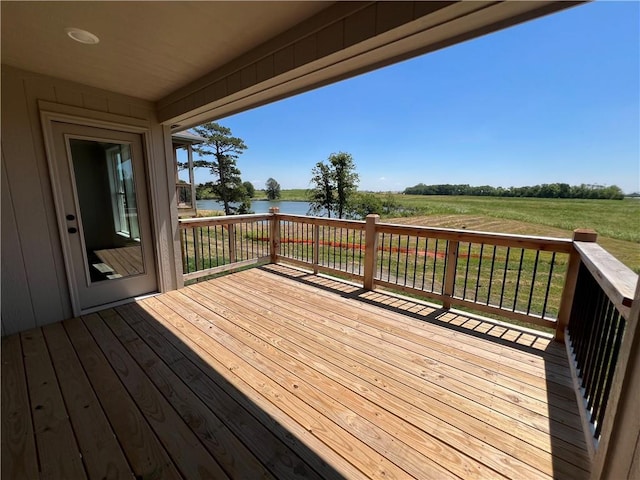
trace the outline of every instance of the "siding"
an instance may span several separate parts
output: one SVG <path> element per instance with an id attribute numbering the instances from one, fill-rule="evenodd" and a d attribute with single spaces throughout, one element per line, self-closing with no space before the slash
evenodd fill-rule
<path id="1" fill-rule="evenodd" d="M 69 318 L 72 313 L 52 191 L 40 120 L 39 100 L 86 109 L 85 114 L 90 117 L 91 112 L 111 113 L 149 121 L 151 125 L 151 138 L 150 153 L 152 166 L 148 174 L 148 185 L 155 194 L 151 215 L 153 219 L 156 249 L 161 260 L 158 274 L 161 290 L 176 288 L 174 229 L 175 206 L 172 207 L 167 174 L 173 170 L 167 162 L 163 127 L 157 123 L 152 103 L 53 78 L 39 75 L 2 65 L 2 323 L 2 335 L 9 334 Z"/>

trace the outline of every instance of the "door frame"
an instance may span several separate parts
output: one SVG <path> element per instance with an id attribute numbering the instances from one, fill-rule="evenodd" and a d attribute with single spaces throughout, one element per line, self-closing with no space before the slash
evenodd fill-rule
<path id="1" fill-rule="evenodd" d="M 156 193 L 149 181 L 153 176 L 151 125 L 149 121 L 106 113 L 90 111 L 85 109 L 48 102 L 39 101 L 40 117 L 55 209 L 59 237 L 61 244 L 72 310 L 74 316 L 85 314 L 104 309 L 106 305 L 91 308 L 83 310 L 80 306 L 80 298 L 76 285 L 77 279 L 73 268 L 70 239 L 66 232 L 65 212 L 54 140 L 53 122 L 57 122 L 137 134 L 141 136 L 144 159 L 144 181 L 146 185 L 149 209 L 149 219 L 152 237 L 151 242 L 153 248 L 151 254 L 156 275 L 158 292 L 163 290 L 160 264 L 161 260 L 159 252 L 156 224 L 157 207 L 155 199 Z M 114 305 L 128 300 L 121 300 L 108 305 Z"/>

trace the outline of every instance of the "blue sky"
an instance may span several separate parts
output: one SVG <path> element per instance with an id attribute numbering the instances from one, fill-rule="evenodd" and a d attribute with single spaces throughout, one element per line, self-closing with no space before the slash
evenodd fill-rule
<path id="1" fill-rule="evenodd" d="M 308 188 L 313 165 L 337 151 L 352 153 L 360 176 L 360 190 L 399 191 L 414 184 L 461 183 L 510 187 L 553 182 L 615 184 L 627 192 L 640 191 L 640 2 L 599 2 L 583 5 L 272 104 L 219 120 L 250 147 L 237 161 L 243 177 L 262 189 L 267 178 L 273 177 L 285 188 Z M 196 171 L 196 182 L 208 181 L 206 170 Z"/>

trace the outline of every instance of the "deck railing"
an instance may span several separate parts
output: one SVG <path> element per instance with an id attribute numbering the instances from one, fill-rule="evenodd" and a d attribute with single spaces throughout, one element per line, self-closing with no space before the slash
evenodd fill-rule
<path id="1" fill-rule="evenodd" d="M 572 363 L 576 390 L 579 395 L 579 401 L 589 438 L 590 453 L 594 454 L 601 436 L 611 392 L 614 377 L 635 291 L 638 276 L 607 252 L 595 242 L 595 235 L 577 234 L 574 238 L 572 257 L 568 282 L 574 283 L 572 306 L 568 322 L 566 343 Z"/>
<path id="2" fill-rule="evenodd" d="M 246 215 L 211 217 L 179 220 L 179 232 L 181 245 L 183 266 L 183 277 L 185 281 L 216 274 L 229 270 L 235 269 L 259 263 L 267 263 L 270 259 L 271 241 L 270 225 L 271 213 L 262 215 Z"/>
<path id="3" fill-rule="evenodd" d="M 367 222 L 330 219 L 278 214 L 275 219 L 279 236 L 279 247 L 273 250 L 275 262 L 287 262 L 319 271 L 360 280 L 368 290 L 375 286 L 408 292 L 439 301 L 447 308 L 455 304 L 533 324 L 554 328 L 560 307 L 565 275 L 572 244 L 571 240 L 420 227 L 379 223 L 376 215 L 369 217 Z"/>

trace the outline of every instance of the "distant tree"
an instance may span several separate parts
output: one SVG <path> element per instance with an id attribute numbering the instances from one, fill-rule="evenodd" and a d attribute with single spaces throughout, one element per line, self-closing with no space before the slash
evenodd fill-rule
<path id="1" fill-rule="evenodd" d="M 193 162 L 195 168 L 209 168 L 214 180 L 204 184 L 212 193 L 214 197 L 223 203 L 226 216 L 234 213 L 237 209 L 230 204 L 235 203 L 243 203 L 249 198 L 248 193 L 240 177 L 241 173 L 236 164 L 237 159 L 247 148 L 243 140 L 233 136 L 230 129 L 215 122 L 210 122 L 194 128 L 197 134 L 207 139 L 203 144 L 194 146 L 194 150 L 202 157 L 214 156 L 212 159 L 201 158 Z"/>
<path id="2" fill-rule="evenodd" d="M 348 203 L 351 195 L 356 191 L 359 180 L 359 176 L 355 171 L 355 166 L 352 155 L 342 152 L 335 154 L 331 154 L 328 159 L 333 169 L 333 175 L 335 183 L 336 201 L 336 206 L 338 218 L 342 218 Z"/>
<path id="3" fill-rule="evenodd" d="M 325 212 L 331 217 L 332 212 L 337 214 L 338 218 L 343 218 L 351 196 L 356 191 L 359 178 L 356 172 L 352 156 L 347 153 L 341 152 L 331 154 L 326 163 L 318 162 L 312 170 L 312 187 L 308 192 L 310 206 L 309 213 L 314 214 Z"/>
<path id="4" fill-rule="evenodd" d="M 346 214 L 347 218 L 358 219 L 363 219 L 370 214 L 383 214 L 384 210 L 383 202 L 380 197 L 372 193 L 355 193 L 351 198 L 346 208 Z"/>
<path id="5" fill-rule="evenodd" d="M 279 183 L 273 178 L 269 178 L 265 183 L 266 189 L 266 195 L 268 200 L 275 200 L 280 198 L 281 194 L 281 188 Z"/>
<path id="6" fill-rule="evenodd" d="M 571 186 L 565 183 L 544 184 L 529 186 L 502 188 L 502 187 L 458 185 L 447 184 L 443 185 L 427 185 L 420 183 L 412 187 L 407 187 L 403 193 L 407 195 L 459 195 L 482 196 L 513 197 L 554 198 L 606 199 L 624 199 L 624 192 L 616 185 L 607 186 L 582 184 L 578 186 Z"/>
<path id="7" fill-rule="evenodd" d="M 254 185 L 250 182 L 246 181 L 242 183 L 242 184 L 249 198 L 254 198 L 255 196 L 255 189 Z"/>
<path id="8" fill-rule="evenodd" d="M 331 218 L 331 214 L 334 209 L 335 203 L 334 193 L 335 189 L 331 168 L 323 162 L 318 162 L 312 170 L 312 177 L 311 182 L 313 185 L 309 192 L 309 199 L 310 207 L 308 213 L 314 215 L 321 214 L 325 210 L 328 217 Z"/>

